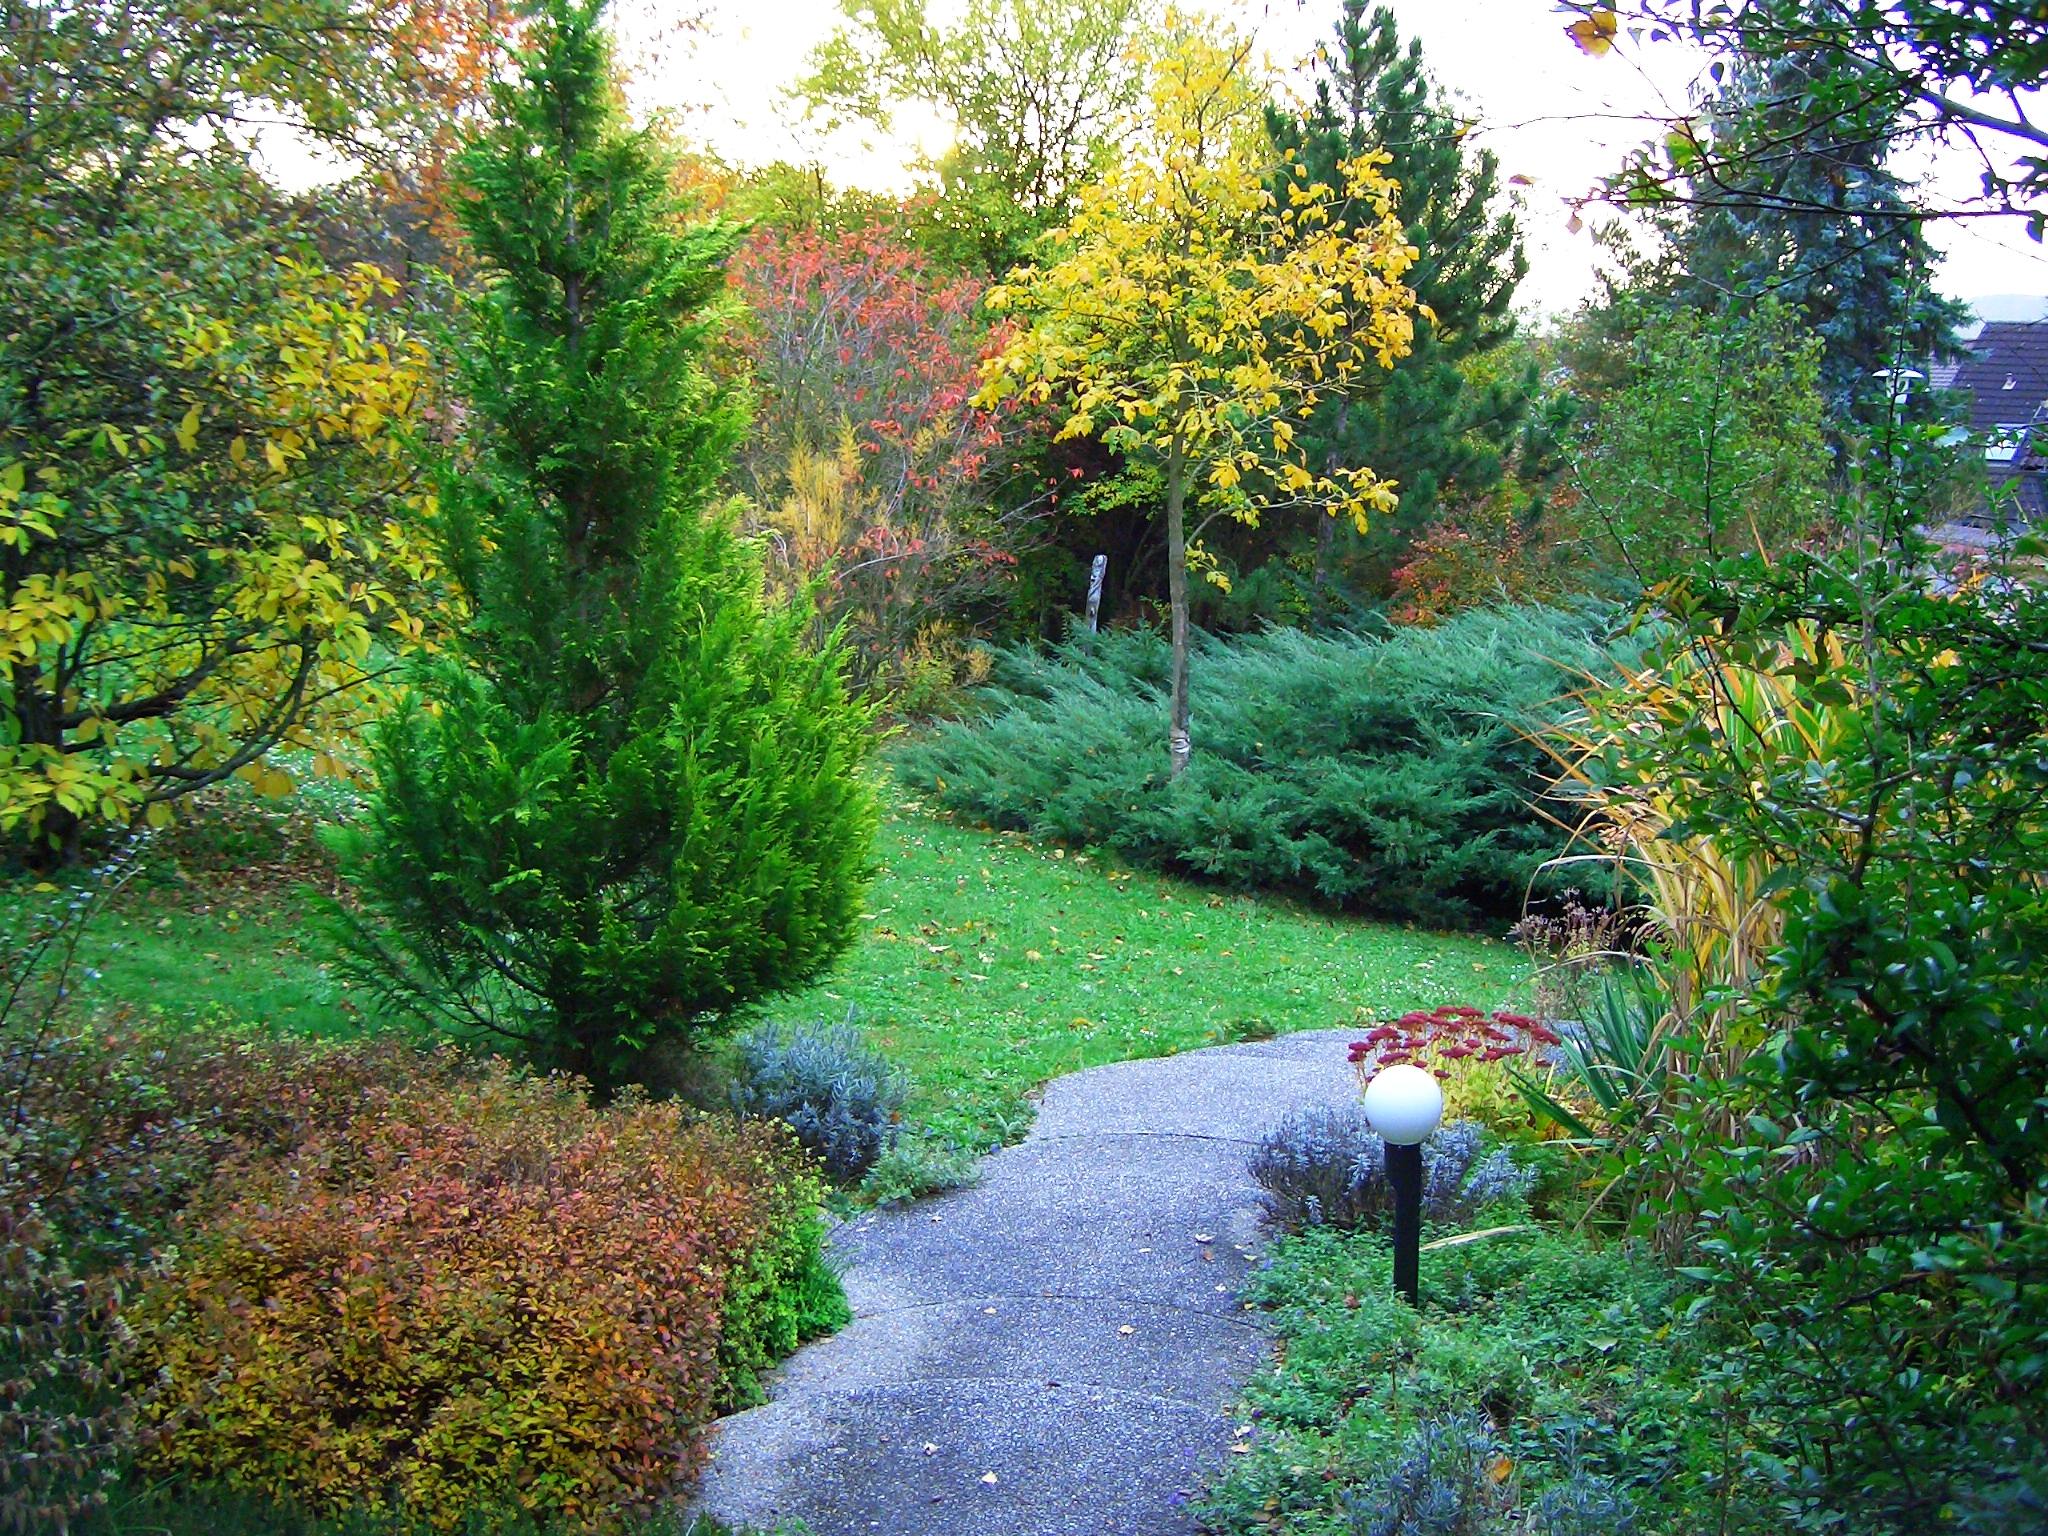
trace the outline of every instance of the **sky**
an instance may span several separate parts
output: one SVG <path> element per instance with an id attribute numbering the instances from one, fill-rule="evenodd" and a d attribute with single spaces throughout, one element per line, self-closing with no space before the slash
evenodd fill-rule
<path id="1" fill-rule="evenodd" d="M 1527 177 L 1515 190 L 1532 267 L 1523 289 L 1524 307 L 1538 313 L 1566 312 L 1590 292 L 1595 253 L 1590 226 L 1572 233 L 1570 199 L 1585 194 L 1651 131 L 1649 119 L 1685 113 L 1699 60 L 1681 46 L 1626 39 L 1604 59 L 1587 58 L 1564 35 L 1565 21 L 1546 0 L 1390 0 L 1404 35 L 1419 38 L 1432 71 L 1501 162 L 1502 177 Z M 938 112 L 914 106 L 898 116 L 894 135 L 827 134 L 788 98 L 810 52 L 840 19 L 838 0 L 700 0 L 709 13 L 705 30 L 680 40 L 674 26 L 679 0 L 624 0 L 619 11 L 623 60 L 633 72 L 631 96 L 639 110 L 677 112 L 689 134 L 738 165 L 780 160 L 821 165 L 832 181 L 881 190 L 907 190 L 917 156 L 944 149 L 949 126 Z M 1952 297 L 2048 293 L 2048 250 L 2026 239 L 2016 220 L 1939 222 L 1929 233 L 1943 253 L 1941 285 Z M 1276 67 L 1298 65 L 1335 22 L 1335 0 L 1209 0 L 1206 8 L 1254 30 Z M 1909 168 L 1940 182 L 1962 176 L 1960 163 L 1931 157 Z M 954 0 L 931 0 L 941 16 Z"/>

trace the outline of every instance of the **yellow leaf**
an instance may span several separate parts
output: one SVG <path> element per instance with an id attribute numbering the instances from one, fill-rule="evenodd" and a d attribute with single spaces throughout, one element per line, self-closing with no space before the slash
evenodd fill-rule
<path id="1" fill-rule="evenodd" d="M 1603 6 L 1593 10 L 1580 20 L 1566 27 L 1566 33 L 1586 55 L 1599 58 L 1611 50 L 1617 31 L 1617 19 L 1613 8 Z"/>

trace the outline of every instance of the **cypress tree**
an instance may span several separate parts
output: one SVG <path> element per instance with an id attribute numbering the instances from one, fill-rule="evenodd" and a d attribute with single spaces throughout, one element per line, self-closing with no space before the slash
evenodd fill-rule
<path id="1" fill-rule="evenodd" d="M 1527 266 L 1514 220 L 1497 209 L 1499 170 L 1492 152 L 1468 153 L 1458 124 L 1426 73 L 1419 41 L 1402 42 L 1393 14 L 1382 6 L 1367 14 L 1367 0 L 1345 0 L 1332 43 L 1319 52 L 1320 74 L 1312 103 L 1300 117 L 1269 109 L 1267 126 L 1278 150 L 1305 163 L 1312 177 L 1337 186 L 1340 162 L 1376 148 L 1392 156 L 1385 172 L 1399 183 L 1398 213 L 1419 258 L 1404 278 L 1435 318 L 1419 318 L 1413 350 L 1390 371 L 1372 370 L 1362 392 L 1325 403 L 1304 435 L 1313 455 L 1331 465 L 1367 463 L 1399 486 L 1400 506 L 1391 523 L 1369 536 L 1383 557 L 1449 500 L 1479 497 L 1501 484 L 1509 454 L 1528 428 L 1538 384 L 1532 365 L 1481 385 L 1460 367 L 1513 336 L 1512 301 Z M 1319 601 L 1334 555 L 1335 521 L 1320 521 L 1314 575 Z"/>
<path id="2" fill-rule="evenodd" d="M 599 0 L 544 0 L 518 78 L 499 88 L 492 124 L 459 156 L 464 226 L 484 271 L 454 330 L 461 440 L 442 468 L 441 519 L 446 565 L 466 615 L 449 653 L 418 677 L 414 705 L 387 723 L 374 754 L 380 783 L 368 824 L 344 841 L 369 914 L 351 924 L 351 953 L 383 992 L 458 1029 L 481 1030 L 610 1090 L 643 1074 L 647 1048 L 716 1027 L 754 999 L 812 980 L 852 939 L 871 853 L 876 808 L 859 771 L 869 749 L 868 716 L 845 692 L 841 649 L 808 643 L 809 610 L 766 600 L 761 561 L 716 489 L 744 416 L 703 367 L 707 337 L 724 315 L 722 265 L 737 239 L 734 227 L 694 221 L 673 195 L 660 144 L 623 126 Z"/>

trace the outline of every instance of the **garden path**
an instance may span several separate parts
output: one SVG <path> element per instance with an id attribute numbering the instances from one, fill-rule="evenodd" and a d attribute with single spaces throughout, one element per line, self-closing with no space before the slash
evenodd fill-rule
<path id="1" fill-rule="evenodd" d="M 847 1223 L 832 1238 L 855 1318 L 847 1328 L 798 1352 L 771 1383 L 771 1401 L 718 1424 L 696 1507 L 730 1523 L 762 1529 L 796 1517 L 817 1536 L 1180 1536 L 1195 1529 L 1185 1505 L 1234 1440 L 1230 1413 L 1240 1387 L 1268 1355 L 1264 1326 L 1237 1298 L 1261 1240 L 1257 1191 L 1245 1168 L 1251 1143 L 1294 1108 L 1356 1099 L 1341 1031 L 1322 1031 L 1080 1071 L 1049 1084 L 1029 1138 L 990 1156 L 976 1187 Z"/>

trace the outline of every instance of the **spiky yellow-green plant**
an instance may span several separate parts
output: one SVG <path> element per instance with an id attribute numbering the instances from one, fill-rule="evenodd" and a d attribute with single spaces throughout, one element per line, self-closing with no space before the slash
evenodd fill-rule
<path id="1" fill-rule="evenodd" d="M 1841 641 L 1798 624 L 1773 645 L 1728 645 L 1697 635 L 1642 666 L 1586 688 L 1579 713 L 1553 731 L 1547 743 L 1560 768 L 1556 791 L 1586 813 L 1577 831 L 1589 848 L 1565 860 L 1612 863 L 1624 888 L 1623 899 L 1639 905 L 1653 940 L 1648 958 L 1627 962 L 1648 971 L 1609 1003 L 1654 1013 L 1628 1034 L 1644 1060 L 1593 1063 L 1603 1086 L 1628 1085 L 1623 1095 L 1593 1093 L 1609 1142 L 1654 1139 L 1666 1124 L 1670 1096 L 1690 1072 L 1723 1079 L 1742 1070 L 1761 1037 L 1744 1015 L 1741 1001 L 1759 981 L 1784 929 L 1777 897 L 1789 874 L 1779 853 L 1682 820 L 1677 807 L 1700 800 L 1691 789 L 1709 772 L 1763 797 L 1788 774 L 1806 778 L 1828 774 L 1851 726 L 1856 685 Z M 1636 1199 L 1667 1211 L 1677 1205 L 1670 1190 L 1635 1190 Z M 1662 1163 L 1666 1183 L 1684 1177 Z M 1597 1055 L 1603 1042 L 1593 1038 L 1583 1048 Z"/>

